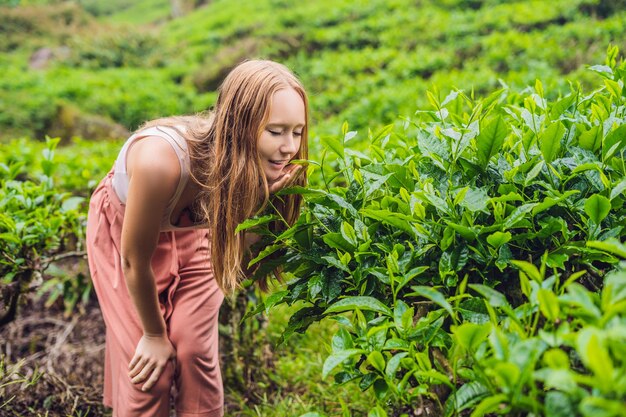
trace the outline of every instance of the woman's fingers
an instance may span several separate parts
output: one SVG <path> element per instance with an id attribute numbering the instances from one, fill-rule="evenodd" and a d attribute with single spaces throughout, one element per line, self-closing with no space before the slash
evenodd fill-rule
<path id="1" fill-rule="evenodd" d="M 294 177 L 296 173 L 302 169 L 304 167 L 301 165 L 292 165 L 289 170 L 288 173 L 289 174 L 293 177 Z"/>
<path id="2" fill-rule="evenodd" d="M 143 385 L 142 390 L 143 392 L 150 390 L 152 387 L 158 380 L 163 371 L 165 366 L 163 365 L 162 365 L 155 367 L 151 374 L 147 382 Z"/>
<path id="3" fill-rule="evenodd" d="M 175 350 L 166 335 L 143 335 L 137 345 L 135 355 L 131 360 L 129 364 L 129 377 L 134 385 L 146 381 L 142 388 L 143 391 L 150 389 L 156 382 L 162 373 L 168 361 L 175 357 Z"/>
<path id="4" fill-rule="evenodd" d="M 277 181 L 270 185 L 269 189 L 270 193 L 274 193 L 279 191 L 285 187 L 295 176 L 295 174 L 303 167 L 300 165 L 292 165 L 285 168 L 285 172 Z"/>
<path id="5" fill-rule="evenodd" d="M 130 362 L 128 367 L 129 371 L 132 370 L 132 369 L 139 360 L 141 358 L 137 355 L 134 355 Z"/>
<path id="6" fill-rule="evenodd" d="M 155 362 L 148 362 L 143 368 L 136 376 L 132 377 L 131 382 L 135 384 L 145 381 L 150 375 L 150 374 L 157 366 Z"/>
<path id="7" fill-rule="evenodd" d="M 129 376 L 132 378 L 136 376 L 146 365 L 148 362 L 148 358 L 140 356 L 136 356 L 131 362 L 132 367 L 131 365 L 129 372 Z"/>

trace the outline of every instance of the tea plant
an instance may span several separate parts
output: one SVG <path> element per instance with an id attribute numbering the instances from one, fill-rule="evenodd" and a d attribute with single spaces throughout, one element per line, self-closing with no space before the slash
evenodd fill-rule
<path id="1" fill-rule="evenodd" d="M 16 314 L 20 295 L 41 284 L 43 272 L 54 262 L 80 253 L 82 243 L 79 238 L 84 235 L 85 213 L 81 206 L 85 198 L 57 191 L 52 177 L 58 166 L 54 159 L 54 151 L 59 139 L 48 139 L 42 153 L 41 166 L 41 174 L 33 173 L 36 168 L 17 162 L 0 164 L 0 273 L 3 308 L 0 318 L 0 327 L 14 319 Z M 77 295 L 71 286 L 62 290 L 63 296 L 75 304 Z M 80 290 L 79 296 L 85 300 L 89 292 L 89 286 Z"/>
<path id="2" fill-rule="evenodd" d="M 454 414 L 476 405 L 477 398 L 482 400 L 474 415 L 500 411 L 554 415 L 528 402 L 525 395 L 541 402 L 537 386 L 528 382 L 527 372 L 532 372 L 541 355 L 524 357 L 530 348 L 521 336 L 535 337 L 536 333 L 558 331 L 544 319 L 567 321 L 569 316 L 560 317 L 554 302 L 570 303 L 562 311 L 575 310 L 580 294 L 593 294 L 603 286 L 605 273 L 617 265 L 619 257 L 586 242 L 624 238 L 625 232 L 626 149 L 625 94 L 626 64 L 618 59 L 618 48 L 610 47 L 606 64 L 589 68 L 602 76 L 602 86 L 588 94 L 574 84 L 569 94 L 549 102 L 541 82 L 519 93 L 501 89 L 481 100 L 457 90 L 442 98 L 436 90 L 428 94 L 432 109 L 418 112 L 398 133 L 391 126 L 368 136 L 368 150 L 361 152 L 347 147 L 356 135 L 345 126 L 339 139 L 325 138 L 326 156 L 335 158 L 330 167 L 326 160 L 311 170 L 322 178 L 323 189 L 293 188 L 282 193 L 301 193 L 306 199 L 306 211 L 294 226 L 276 236 L 263 226 L 269 221 L 281 221 L 270 215 L 243 225 L 265 235 L 274 242 L 249 263 L 258 264 L 257 276 L 278 265 L 294 276 L 285 289 L 270 296 L 256 311 L 281 303 L 305 303 L 292 317 L 284 336 L 305 331 L 310 324 L 329 316 L 344 326 L 331 340 L 332 353 L 325 362 L 323 378 L 335 372 L 336 383 L 358 382 L 362 390 L 373 389 L 381 407 L 399 413 L 420 407 Z M 486 359 L 485 339 L 494 332 L 500 338 L 509 342 L 527 362 L 507 362 L 500 377 Z M 584 394 L 566 400 L 580 413 L 587 414 Z M 510 391 L 494 393 L 493 388 L 507 381 L 485 381 L 510 375 Z M 467 353 L 479 364 L 474 367 L 462 366 L 460 351 Z M 620 401 L 619 394 L 592 392 L 608 401 Z M 606 383 L 619 391 L 619 370 Z M 594 322 L 585 322 L 574 332 L 586 335 Z M 478 390 L 492 389 L 490 399 L 481 399 Z M 610 311 L 609 316 L 622 321 L 621 311 Z M 620 292 L 603 295 L 621 302 Z M 561 401 L 560 393 L 550 393 L 550 401 Z M 526 274 L 526 281 L 519 279 L 519 268 Z M 587 349 L 576 345 L 583 358 Z"/>
<path id="3" fill-rule="evenodd" d="M 503 293 L 478 286 L 473 287 L 483 298 L 488 320 L 470 320 L 451 328 L 453 342 L 450 355 L 456 381 L 463 384 L 446 402 L 446 416 L 468 409 L 473 410 L 472 415 L 496 414 L 500 415 L 591 416 L 624 416 L 626 396 L 626 353 L 622 347 L 626 341 L 626 264 L 605 276 L 604 286 L 600 293 L 590 291 L 575 281 L 585 270 L 566 279 L 558 274 L 550 275 L 544 263 L 539 270 L 529 262 L 513 261 L 520 269 L 520 281 L 526 302 L 513 309 Z M 616 252 L 626 258 L 626 246 L 616 241 L 589 242 L 593 246 Z"/>

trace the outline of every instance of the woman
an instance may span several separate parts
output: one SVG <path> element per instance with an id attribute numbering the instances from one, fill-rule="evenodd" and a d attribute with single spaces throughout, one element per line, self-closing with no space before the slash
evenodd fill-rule
<path id="1" fill-rule="evenodd" d="M 214 110 L 209 117 L 172 117 L 149 122 L 128 139 L 111 170 L 93 193 L 88 213 L 87 244 L 90 270 L 107 329 L 106 338 L 104 404 L 113 408 L 114 416 L 169 416 L 170 386 L 176 386 L 176 416 L 213 417 L 223 415 L 223 393 L 218 354 L 218 313 L 224 294 L 235 290 L 242 275 L 242 260 L 254 237 L 234 233 L 238 224 L 261 211 L 270 201 L 290 225 L 296 220 L 301 201 L 298 195 L 275 197 L 274 193 L 290 184 L 305 185 L 306 178 L 301 166 L 290 164 L 291 159 L 307 159 L 308 100 L 302 84 L 285 66 L 270 61 L 245 61 L 230 72 L 222 84 Z"/>

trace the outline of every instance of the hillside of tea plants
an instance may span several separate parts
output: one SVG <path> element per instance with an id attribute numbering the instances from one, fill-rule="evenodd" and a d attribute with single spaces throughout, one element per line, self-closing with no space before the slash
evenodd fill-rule
<path id="1" fill-rule="evenodd" d="M 220 343 L 228 416 L 356 417 L 467 416 L 625 416 L 626 390 L 626 210 L 626 104 L 624 51 L 626 4 L 620 0 L 519 1 L 463 0 L 297 2 L 282 0 L 236 1 L 216 0 L 171 19 L 171 3 L 158 0 L 125 1 L 0 1 L 0 127 L 0 415 L 111 415 L 100 405 L 104 330 L 84 259 L 84 231 L 88 196 L 111 165 L 127 132 L 150 117 L 199 111 L 212 105 L 219 80 L 241 59 L 259 56 L 279 60 L 297 71 L 310 93 L 312 110 L 310 188 L 283 191 L 302 194 L 307 204 L 297 225 L 275 236 L 266 226 L 279 221 L 270 210 L 240 226 L 266 237 L 250 265 L 257 270 L 237 296 L 225 301 L 220 317 Z M 290 276 L 266 295 L 255 290 L 254 281 L 280 264 Z"/>
<path id="2" fill-rule="evenodd" d="M 591 79 L 584 65 L 602 61 L 607 46 L 611 41 L 623 50 L 626 46 L 626 5 L 623 0 L 542 0 L 526 1 L 476 0 L 353 0 L 302 2 L 285 0 L 213 1 L 172 20 L 170 2 L 155 0 L 132 2 L 13 0 L 0 3 L 0 72 L 0 133 L 5 139 L 24 135 L 41 139 L 47 134 L 69 138 L 74 135 L 95 138 L 124 136 L 125 129 L 111 130 L 112 121 L 131 131 L 145 120 L 159 116 L 200 111 L 213 104 L 215 89 L 228 70 L 245 57 L 262 57 L 279 60 L 295 70 L 310 91 L 315 132 L 334 135 L 345 119 L 358 131 L 382 126 L 427 104 L 426 90 L 435 85 L 442 89 L 457 87 L 483 95 L 505 85 L 520 89 L 540 78 L 553 98 L 567 91 L 569 81 L 578 80 L 588 87 Z"/>
<path id="3" fill-rule="evenodd" d="M 277 235 L 266 224 L 282 220 L 271 213 L 242 225 L 266 236 L 268 244 L 250 264 L 258 264 L 259 277 L 278 264 L 295 277 L 257 308 L 257 312 L 282 303 L 300 306 L 290 319 L 284 335 L 305 331 L 315 321 L 333 319 L 340 327 L 328 342 L 332 349 L 324 363 L 321 378 L 332 376 L 337 385 L 353 384 L 376 395 L 369 416 L 410 415 L 418 408 L 436 415 L 581 416 L 626 416 L 626 244 L 626 61 L 617 60 L 617 48 L 610 48 L 606 64 L 590 67 L 599 75 L 598 88 L 587 91 L 576 85 L 566 94 L 550 101 L 541 81 L 523 91 L 499 90 L 479 99 L 457 90 L 445 94 L 427 93 L 431 105 L 418 111 L 399 129 L 386 129 L 367 138 L 367 152 L 356 151 L 349 146 L 357 134 L 344 125 L 341 136 L 326 140 L 327 149 L 312 169 L 321 171 L 320 187 L 284 190 L 280 194 L 301 193 L 308 205 L 296 225 Z"/>

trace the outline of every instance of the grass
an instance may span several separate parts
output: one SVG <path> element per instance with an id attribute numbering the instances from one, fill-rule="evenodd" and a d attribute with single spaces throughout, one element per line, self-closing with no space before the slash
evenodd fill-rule
<path id="1" fill-rule="evenodd" d="M 239 393 L 230 391 L 226 386 L 227 403 L 237 409 L 233 415 L 244 417 L 271 417 L 298 416 L 310 412 L 317 412 L 331 416 L 342 415 L 342 407 L 357 415 L 364 415 L 368 412 L 366 404 L 374 402 L 371 393 L 362 393 L 354 383 L 338 387 L 330 377 L 324 380 L 321 379 L 323 363 L 330 350 L 329 346 L 322 341 L 331 340 L 333 334 L 338 328 L 338 324 L 330 319 L 319 323 L 312 324 L 305 334 L 295 334 L 282 345 L 274 348 L 275 368 L 270 377 L 279 389 L 266 393 L 260 404 L 248 405 L 248 400 Z M 269 339 L 275 344 L 280 339 L 280 335 L 287 324 L 289 317 L 297 310 L 297 306 L 278 305 L 269 311 L 269 325 L 267 329 Z M 234 411 L 227 408 L 227 414 Z"/>

